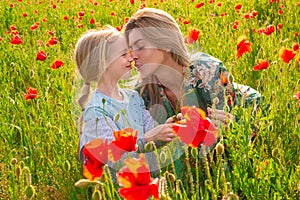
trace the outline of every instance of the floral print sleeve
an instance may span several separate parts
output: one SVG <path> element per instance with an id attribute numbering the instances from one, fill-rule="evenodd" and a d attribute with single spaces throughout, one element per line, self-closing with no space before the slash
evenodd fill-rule
<path id="1" fill-rule="evenodd" d="M 239 105 L 243 103 L 246 106 L 251 105 L 255 101 L 259 104 L 261 97 L 260 93 L 255 90 L 249 86 L 239 84 L 235 83 L 231 83 L 229 80 L 230 75 L 226 68 L 221 61 L 207 54 L 203 53 L 197 53 L 192 55 L 191 56 L 191 64 L 189 72 L 186 77 L 185 86 L 188 90 L 192 90 L 196 93 L 199 104 L 199 107 L 205 110 L 207 106 L 214 106 L 218 109 L 224 109 L 224 106 L 228 106 L 230 108 L 234 105 Z"/>

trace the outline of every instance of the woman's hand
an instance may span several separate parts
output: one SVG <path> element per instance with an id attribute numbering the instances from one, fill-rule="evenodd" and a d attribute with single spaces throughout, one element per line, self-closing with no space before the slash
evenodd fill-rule
<path id="1" fill-rule="evenodd" d="M 176 138 L 176 135 L 173 130 L 173 127 L 174 123 L 165 123 L 167 124 L 162 124 L 157 126 L 151 130 L 146 133 L 145 133 L 144 137 L 147 142 L 153 141 L 157 141 L 157 140 L 161 141 L 168 142 L 172 141 L 175 136 Z"/>
<path id="2" fill-rule="evenodd" d="M 229 113 L 228 113 L 223 110 L 212 110 L 212 108 L 207 108 L 208 114 L 208 116 L 207 117 L 211 119 L 212 123 L 217 127 L 219 127 L 221 125 L 226 125 L 230 122 L 234 121 L 234 116 Z"/>

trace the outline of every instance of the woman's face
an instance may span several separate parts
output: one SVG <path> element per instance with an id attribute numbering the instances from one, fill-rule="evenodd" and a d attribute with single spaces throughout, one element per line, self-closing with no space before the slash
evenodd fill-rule
<path id="1" fill-rule="evenodd" d="M 136 28 L 130 31 L 128 39 L 129 41 L 129 47 L 132 50 L 131 55 L 135 62 L 135 66 L 136 68 L 140 73 L 142 78 L 144 78 L 155 73 L 159 66 L 163 65 L 164 64 L 166 52 L 157 48 L 143 35 L 142 31 Z"/>

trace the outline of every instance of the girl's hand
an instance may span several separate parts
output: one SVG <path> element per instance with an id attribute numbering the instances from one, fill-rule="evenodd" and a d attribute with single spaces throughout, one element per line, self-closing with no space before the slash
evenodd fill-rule
<path id="1" fill-rule="evenodd" d="M 162 124 L 157 126 L 151 130 L 146 133 L 145 133 L 144 137 L 147 142 L 159 140 L 160 141 L 168 142 L 172 141 L 175 136 L 176 138 L 176 135 L 173 130 L 173 127 L 174 123 L 165 123 L 167 124 Z"/>

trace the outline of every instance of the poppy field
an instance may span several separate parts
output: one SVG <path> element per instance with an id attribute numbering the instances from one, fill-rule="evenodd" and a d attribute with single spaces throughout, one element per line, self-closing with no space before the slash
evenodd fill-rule
<path id="1" fill-rule="evenodd" d="M 36 0 L 2 0 L 0 7 L 0 62 L 1 98 L 0 125 L 1 129 L 0 146 L 0 199 L 121 199 L 133 190 L 137 196 L 127 196 L 127 199 L 197 199 L 300 199 L 300 193 L 300 47 L 300 0 L 255 0 L 251 1 L 207 0 Z M 162 151 L 158 151 L 149 143 L 146 148 L 155 150 L 160 163 L 168 162 L 171 164 L 161 170 L 157 178 L 148 173 L 140 174 L 130 166 L 139 166 L 145 171 L 149 170 L 142 153 L 138 159 L 129 159 L 118 173 L 119 183 L 113 182 L 107 166 L 103 164 L 97 180 L 86 179 L 85 168 L 78 159 L 77 150 L 79 136 L 78 121 L 81 111 L 77 102 L 83 83 L 76 72 L 73 56 L 76 43 L 81 34 L 90 29 L 99 29 L 108 24 L 116 28 L 120 31 L 133 13 L 146 7 L 158 8 L 168 12 L 175 18 L 185 37 L 185 41 L 191 53 L 203 51 L 221 60 L 231 74 L 230 79 L 235 82 L 248 85 L 260 92 L 263 98 L 258 107 L 246 106 L 242 103 L 233 107 L 231 112 L 238 120 L 218 130 L 221 135 L 221 139 L 209 155 L 199 159 L 197 148 L 186 149 L 186 172 L 180 175 L 174 171 L 174 166 Z M 129 129 L 115 135 L 136 134 Z M 100 144 L 107 149 L 107 144 L 102 140 Z M 128 151 L 135 151 L 133 144 Z M 115 140 L 115 144 L 123 143 Z M 123 155 L 117 155 L 118 159 Z"/>

